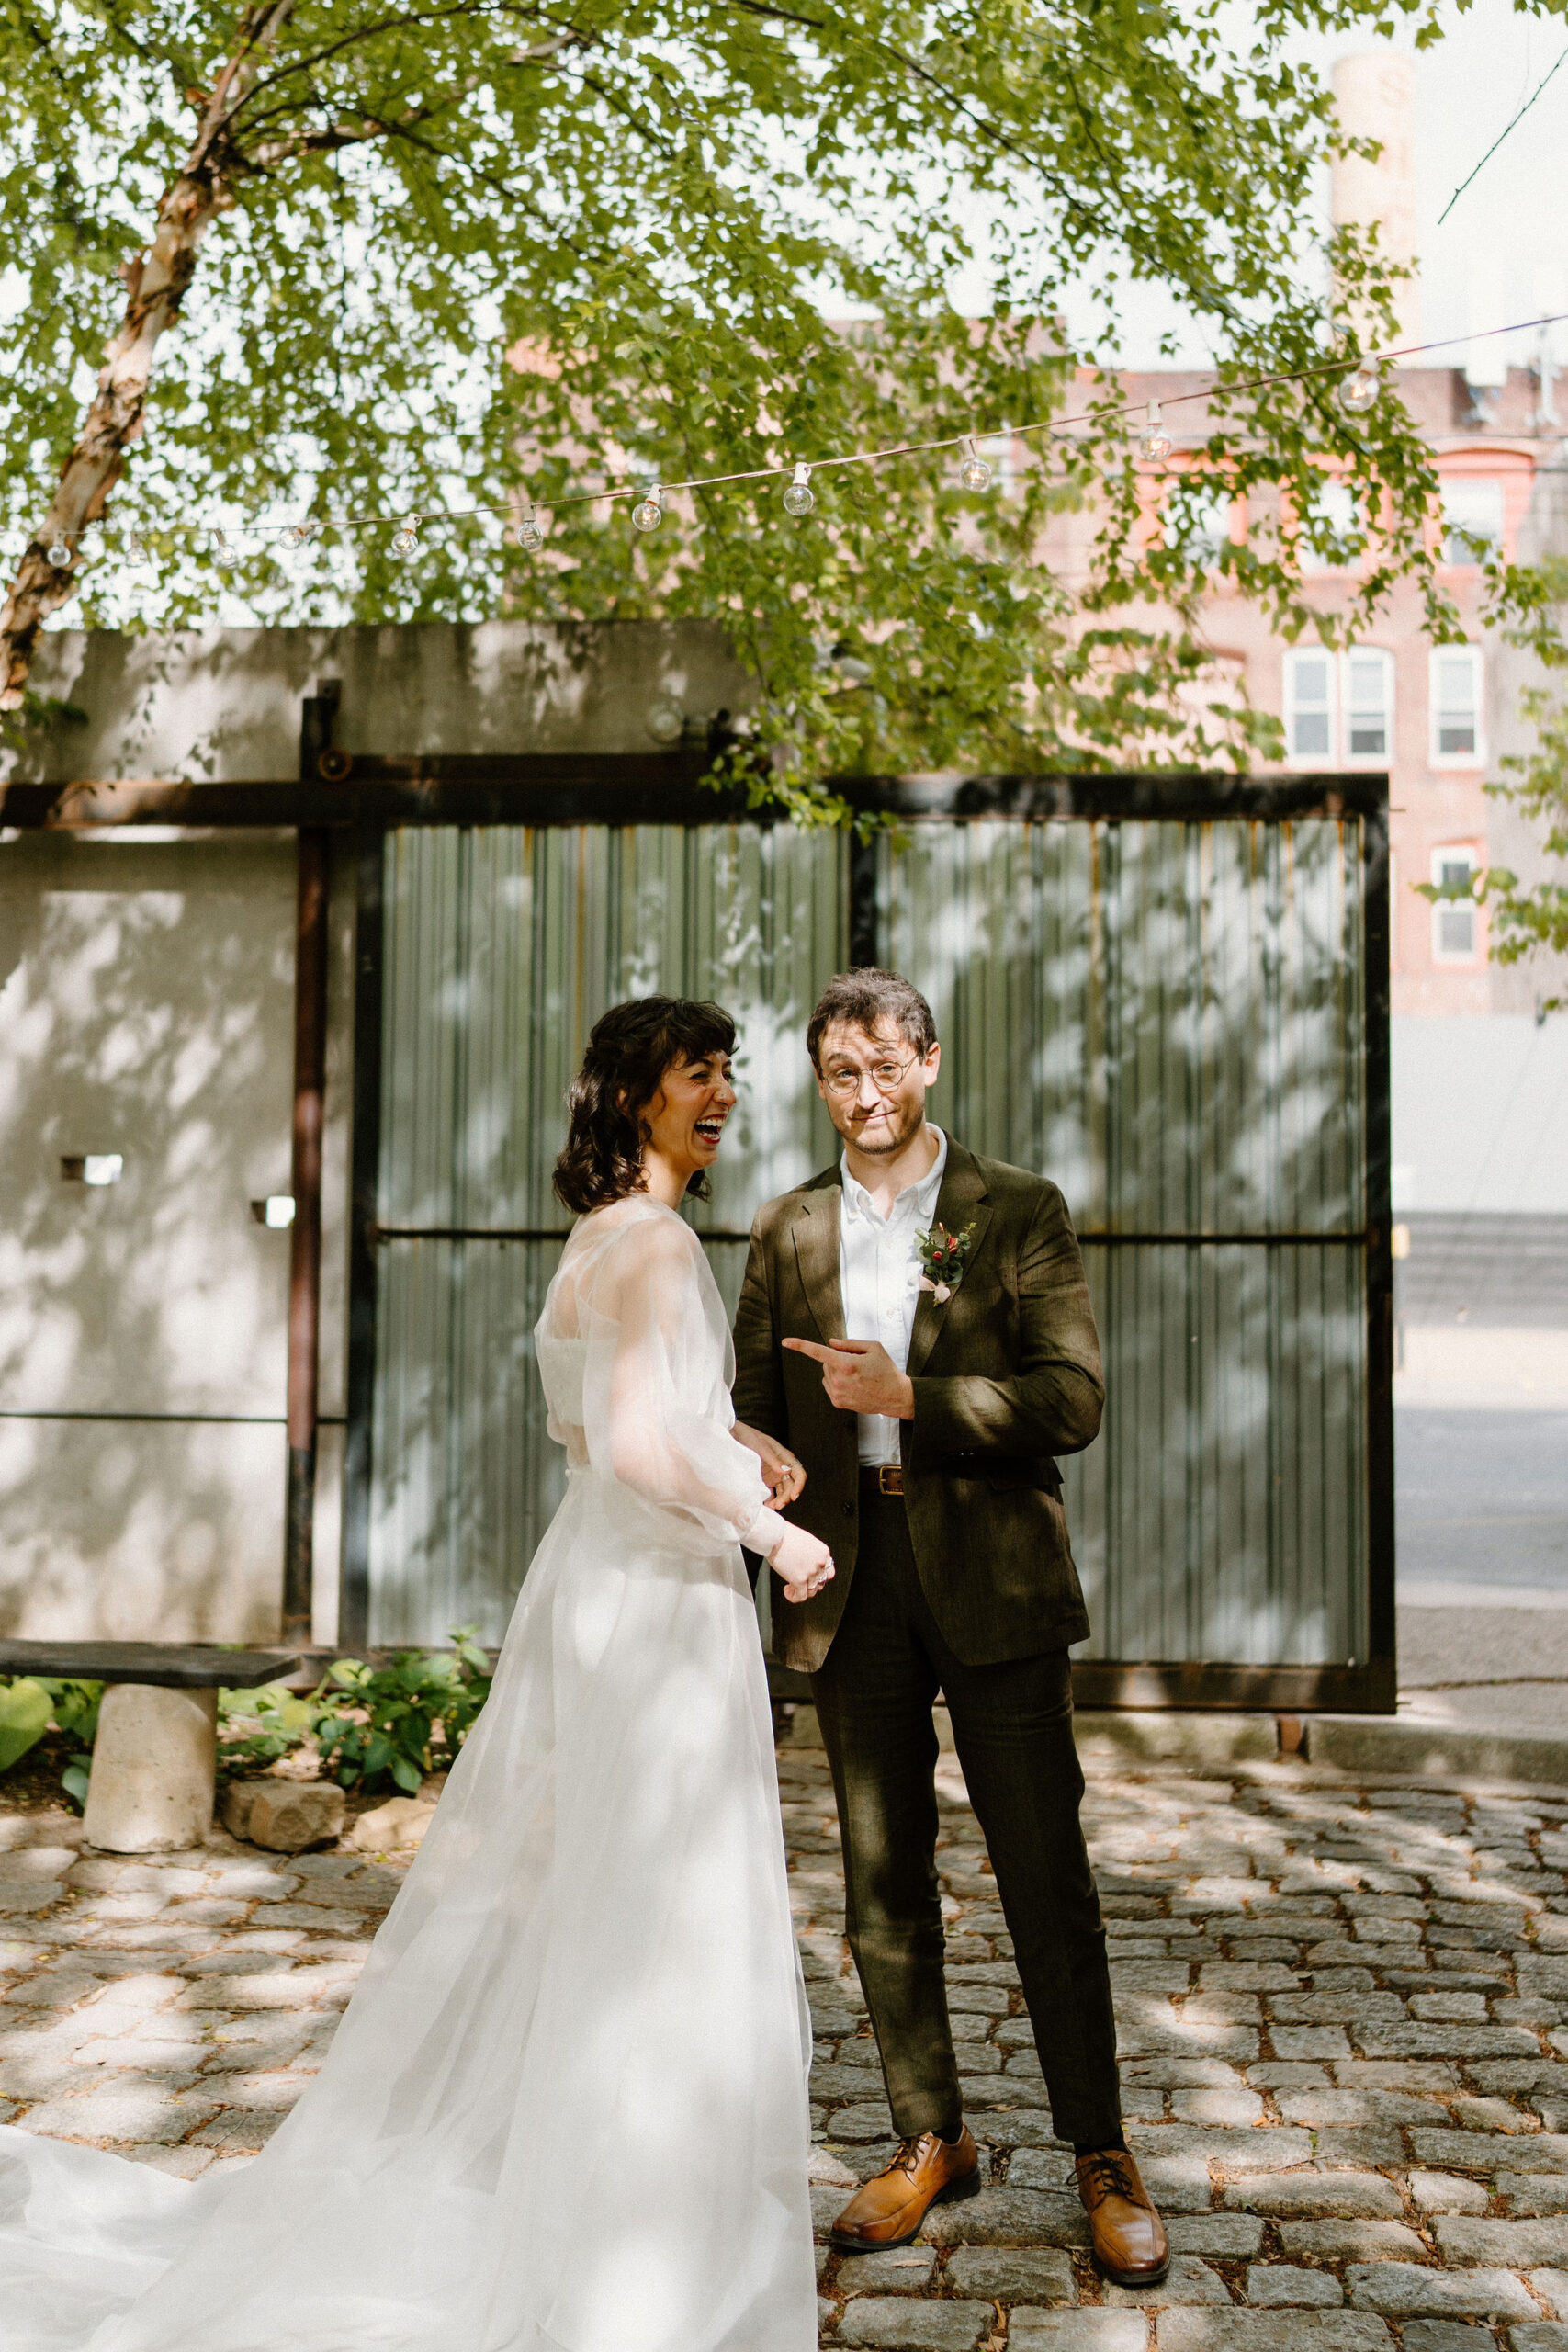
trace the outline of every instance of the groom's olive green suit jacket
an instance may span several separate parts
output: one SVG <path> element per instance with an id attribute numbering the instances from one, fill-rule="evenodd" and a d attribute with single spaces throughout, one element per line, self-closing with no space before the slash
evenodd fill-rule
<path id="1" fill-rule="evenodd" d="M 1098 1337 L 1076 1238 L 1060 1190 L 1034 1174 L 974 1155 L 951 1139 L 934 1220 L 953 1234 L 973 1227 L 964 1277 L 946 1304 L 920 1292 L 907 1366 L 914 1388 L 914 1419 L 900 1424 L 906 1505 L 918 1575 L 939 1629 L 959 1660 L 976 1665 L 1029 1657 L 1082 1640 L 1090 1631 L 1069 1543 L 1056 1457 L 1089 1445 L 1099 1430 L 1104 1392 Z M 780 1348 L 784 1338 L 872 1337 L 845 1331 L 840 1281 L 840 1175 L 837 1167 L 764 1205 L 755 1219 L 735 1329 L 737 1417 L 791 1447 L 807 1470 L 806 1490 L 786 1514 L 831 1544 L 837 1577 L 813 1601 L 791 1605 L 773 1580 L 774 1649 L 784 1665 L 813 1673 L 825 1660 L 848 1598 L 856 1558 L 859 1499 L 856 1417 L 829 1404 L 817 1359 Z"/>

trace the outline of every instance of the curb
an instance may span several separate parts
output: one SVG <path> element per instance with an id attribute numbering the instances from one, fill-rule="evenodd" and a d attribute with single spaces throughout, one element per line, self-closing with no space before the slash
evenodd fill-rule
<path id="1" fill-rule="evenodd" d="M 1562 1736 L 1427 1721 L 1416 1718 L 1320 1715 L 1303 1719 L 1303 1752 L 1312 1762 L 1329 1764 L 1350 1772 L 1391 1772 L 1423 1776 L 1510 1781 L 1536 1786 L 1568 1787 L 1568 1724 Z"/>

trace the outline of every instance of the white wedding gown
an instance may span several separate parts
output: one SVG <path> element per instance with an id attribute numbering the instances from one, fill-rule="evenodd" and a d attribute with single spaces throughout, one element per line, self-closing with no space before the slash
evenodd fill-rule
<path id="1" fill-rule="evenodd" d="M 729 1341 L 717 1292 L 694 1233 L 675 1213 L 638 1194 L 580 1221 L 551 1287 L 536 1335 L 553 1433 L 570 1453 L 569 1489 L 522 1589 L 493 1685 L 317 2079 L 254 2164 L 191 2185 L 90 2147 L 0 2127 L 0 2339 L 6 2352 L 815 2352 L 818 2327 L 807 2186 L 809 2038 L 786 1886 L 764 1668 L 738 1542 L 765 1499 L 758 1461 L 730 1436 Z"/>

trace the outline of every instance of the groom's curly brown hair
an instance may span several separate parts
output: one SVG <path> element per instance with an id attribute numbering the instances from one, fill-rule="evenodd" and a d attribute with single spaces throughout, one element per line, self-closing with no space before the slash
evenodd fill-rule
<path id="1" fill-rule="evenodd" d="M 644 1157 L 649 1133 L 643 1115 L 669 1070 L 716 1054 L 731 1055 L 736 1042 L 736 1024 L 726 1010 L 712 1002 L 654 996 L 613 1006 L 592 1027 L 581 1067 L 568 1091 L 569 1132 L 552 1178 L 555 1192 L 567 1208 L 581 1214 L 647 1188 Z M 699 1173 L 687 1187 L 690 1194 L 707 1197 L 706 1180 Z"/>

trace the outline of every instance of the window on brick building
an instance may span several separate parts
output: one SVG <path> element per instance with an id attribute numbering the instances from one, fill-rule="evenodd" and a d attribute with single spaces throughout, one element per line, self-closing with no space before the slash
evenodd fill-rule
<path id="1" fill-rule="evenodd" d="M 1293 649 L 1286 653 L 1284 674 L 1284 721 L 1289 758 L 1300 761 L 1333 759 L 1337 728 L 1336 688 L 1337 656 L 1326 649 Z"/>
<path id="2" fill-rule="evenodd" d="M 1478 909 L 1473 899 L 1468 896 L 1439 898 L 1432 902 L 1432 954 L 1434 962 L 1440 964 L 1470 964 L 1477 961 L 1479 944 Z M 1479 867 L 1474 844 L 1443 846 L 1431 853 L 1432 885 L 1440 890 L 1470 892 Z"/>
<path id="3" fill-rule="evenodd" d="M 1503 535 L 1503 485 L 1497 481 L 1459 480 L 1445 483 L 1442 490 L 1443 560 L 1450 565 L 1476 565 L 1501 548 Z"/>
<path id="4" fill-rule="evenodd" d="M 1329 533 L 1337 540 L 1342 541 L 1359 532 L 1360 525 L 1354 494 L 1348 486 L 1332 482 L 1323 489 L 1314 509 L 1313 523 L 1318 531 Z M 1309 543 L 1304 533 L 1300 545 L 1300 562 L 1303 574 L 1313 575 L 1350 567 L 1358 559 L 1333 558 Z"/>
<path id="5" fill-rule="evenodd" d="M 1473 646 L 1435 648 L 1430 658 L 1430 755 L 1433 765 L 1471 767 L 1484 763 L 1482 718 L 1483 668 L 1481 649 Z"/>
<path id="6" fill-rule="evenodd" d="M 1352 761 L 1386 762 L 1392 755 L 1393 738 L 1393 660 L 1389 652 L 1376 648 L 1353 648 L 1343 656 L 1344 756 Z"/>

